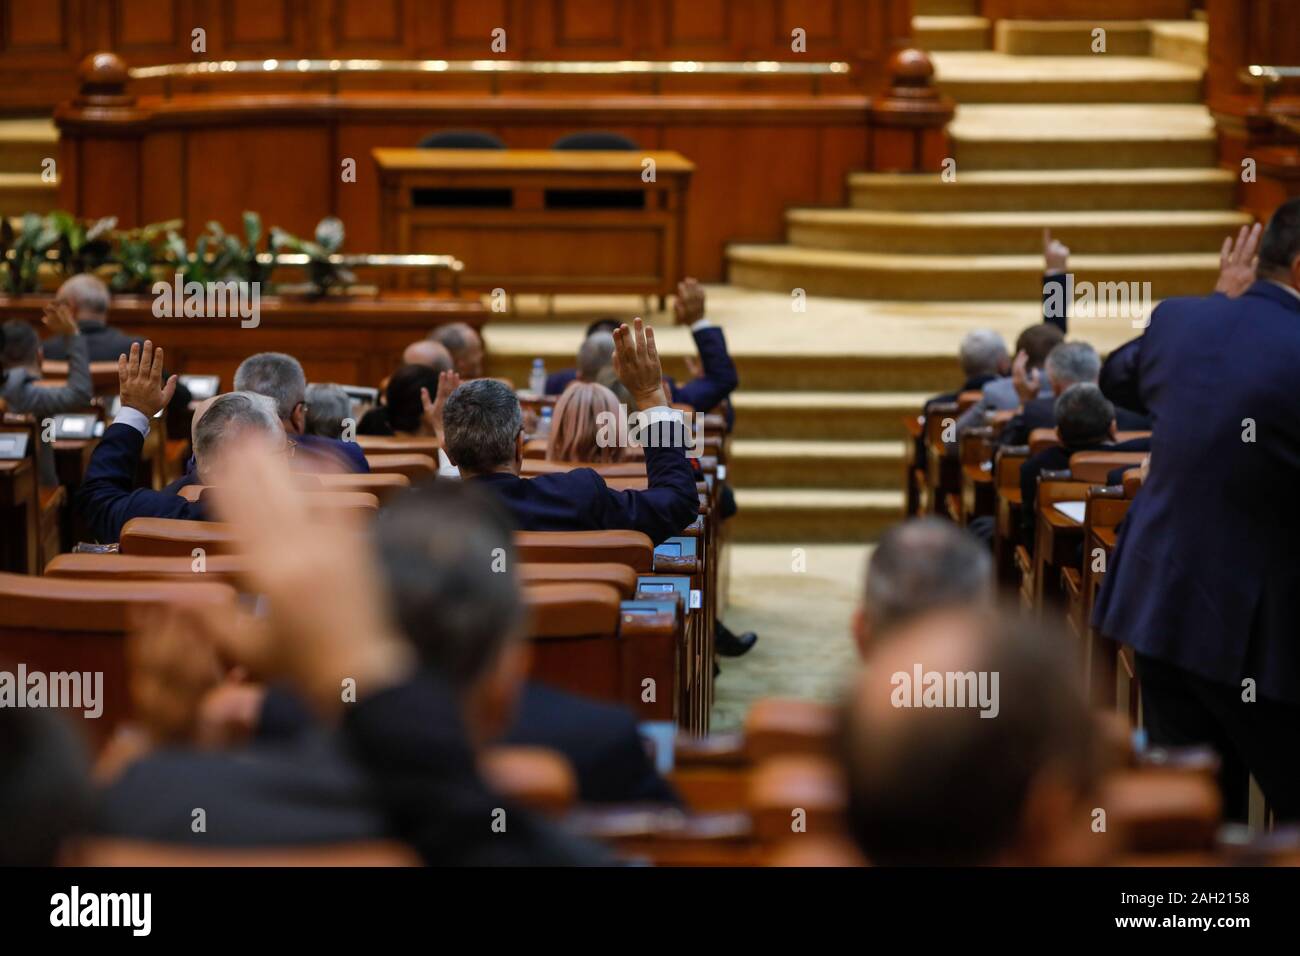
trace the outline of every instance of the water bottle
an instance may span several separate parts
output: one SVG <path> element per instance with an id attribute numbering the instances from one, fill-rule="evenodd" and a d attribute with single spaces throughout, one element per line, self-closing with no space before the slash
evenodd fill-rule
<path id="1" fill-rule="evenodd" d="M 544 361 L 541 357 L 534 359 L 529 380 L 529 391 L 534 395 L 539 397 L 545 394 L 547 377 Z"/>
<path id="2" fill-rule="evenodd" d="M 551 430 L 553 409 L 549 406 L 545 406 L 541 411 L 541 416 L 538 424 L 536 437 L 541 438 L 548 438 Z"/>

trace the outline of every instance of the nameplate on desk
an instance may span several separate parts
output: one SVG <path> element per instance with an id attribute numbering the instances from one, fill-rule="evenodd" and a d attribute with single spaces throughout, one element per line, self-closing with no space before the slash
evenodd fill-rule
<path id="1" fill-rule="evenodd" d="M 26 456 L 27 450 L 28 434 L 24 432 L 12 432 L 8 433 L 0 433 L 0 460 L 20 460 Z"/>
<path id="2" fill-rule="evenodd" d="M 1054 509 L 1077 523 L 1082 524 L 1085 518 L 1086 504 L 1084 501 L 1062 501 L 1053 504 Z"/>
<path id="3" fill-rule="evenodd" d="M 95 426 L 97 422 L 97 416 L 89 414 L 64 414 L 55 416 L 54 431 L 54 440 L 80 440 L 95 437 Z"/>

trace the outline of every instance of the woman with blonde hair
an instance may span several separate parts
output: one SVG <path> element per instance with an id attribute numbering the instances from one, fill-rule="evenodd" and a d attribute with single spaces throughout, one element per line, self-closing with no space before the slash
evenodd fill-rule
<path id="1" fill-rule="evenodd" d="M 641 457 L 639 448 L 629 448 L 618 424 L 620 417 L 619 400 L 609 388 L 593 382 L 574 381 L 566 388 L 555 405 L 546 456 L 549 461 L 596 463 L 620 462 Z M 598 438 L 609 438 L 604 448 Z"/>

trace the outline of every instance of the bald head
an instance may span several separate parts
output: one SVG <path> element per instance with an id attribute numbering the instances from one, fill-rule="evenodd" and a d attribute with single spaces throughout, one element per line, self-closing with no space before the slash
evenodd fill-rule
<path id="1" fill-rule="evenodd" d="M 446 347 L 430 338 L 426 338 L 408 345 L 404 351 L 402 358 L 402 365 L 420 365 L 430 367 L 439 373 L 451 370 L 455 365 L 451 354 Z"/>
<path id="2" fill-rule="evenodd" d="M 1085 807 L 1099 773 L 1092 720 L 1075 675 L 1064 635 L 1027 630 L 1017 621 L 989 614 L 934 614 L 900 628 L 890 640 L 874 647 L 843 711 L 841 753 L 849 782 L 849 819 L 854 838 L 869 860 L 880 865 L 971 865 L 1064 862 L 1062 852 L 1088 833 L 1090 817 Z"/>
<path id="3" fill-rule="evenodd" d="M 479 378 L 483 376 L 484 349 L 481 337 L 473 327 L 464 322 L 456 322 L 441 326 L 431 332 L 429 338 L 443 345 L 451 355 L 456 371 L 465 379 Z"/>
<path id="4" fill-rule="evenodd" d="M 71 308 L 77 321 L 94 321 L 102 323 L 106 322 L 110 299 L 109 289 L 103 281 L 90 273 L 82 273 L 71 277 L 62 283 L 55 296 L 55 302 L 66 302 Z"/>

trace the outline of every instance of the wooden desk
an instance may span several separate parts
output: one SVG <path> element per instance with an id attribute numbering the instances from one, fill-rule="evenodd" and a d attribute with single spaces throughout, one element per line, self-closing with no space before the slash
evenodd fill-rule
<path id="1" fill-rule="evenodd" d="M 466 263 L 462 280 L 468 287 L 516 292 L 620 292 L 666 296 L 684 274 L 687 192 L 694 166 L 676 151 L 433 150 L 380 148 L 372 151 L 380 176 L 380 224 L 384 250 L 395 253 L 450 252 Z M 643 195 L 643 208 L 556 208 L 555 192 L 582 193 L 597 201 L 606 193 L 609 204 L 636 192 Z M 497 192 L 500 205 L 452 206 L 446 192 Z M 654 162 L 654 182 L 642 182 L 647 159 Z"/>

